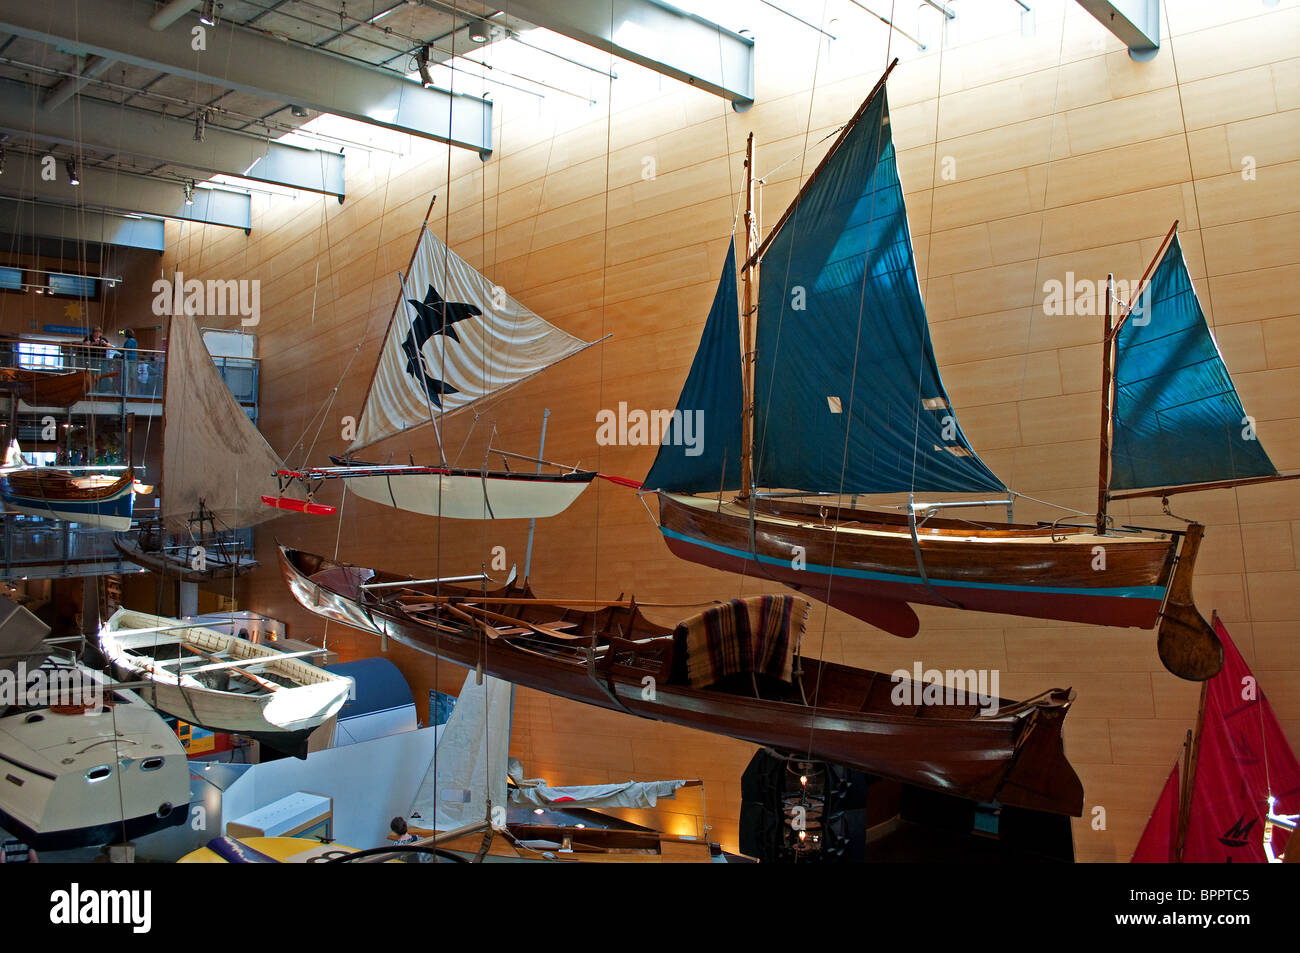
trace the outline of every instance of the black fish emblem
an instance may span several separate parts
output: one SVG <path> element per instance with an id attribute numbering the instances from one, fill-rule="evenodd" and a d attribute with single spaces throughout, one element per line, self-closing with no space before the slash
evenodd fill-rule
<path id="1" fill-rule="evenodd" d="M 436 335 L 444 335 L 455 341 L 460 341 L 453 324 L 483 314 L 478 307 L 468 303 L 446 302 L 430 284 L 423 302 L 408 298 L 408 302 L 415 310 L 417 315 L 411 324 L 411 328 L 401 347 L 407 357 L 406 372 L 419 382 L 433 405 L 441 409 L 441 398 L 445 395 L 459 393 L 457 389 L 440 380 L 433 378 L 425 371 L 421 353 L 424 344 Z"/>

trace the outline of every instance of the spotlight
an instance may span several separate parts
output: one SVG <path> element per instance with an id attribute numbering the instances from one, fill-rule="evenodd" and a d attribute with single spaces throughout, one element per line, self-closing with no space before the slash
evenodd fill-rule
<path id="1" fill-rule="evenodd" d="M 69 184 L 72 186 L 78 186 L 80 182 L 76 172 L 74 161 L 71 159 L 67 159 L 65 165 L 69 180 Z"/>
<path id="2" fill-rule="evenodd" d="M 187 206 L 192 206 L 194 203 L 193 199 L 194 183 L 192 180 L 184 183 L 183 187 L 184 201 Z"/>
<path id="3" fill-rule="evenodd" d="M 424 88 L 431 88 L 434 84 L 429 71 L 430 46 L 426 43 L 417 54 L 417 65 L 422 84 Z"/>
<path id="4" fill-rule="evenodd" d="M 489 39 L 490 33 L 490 25 L 484 19 L 476 19 L 470 23 L 468 30 L 468 36 L 471 41 L 477 43 L 485 43 Z"/>
<path id="5" fill-rule="evenodd" d="M 205 134 L 207 109 L 200 109 L 195 116 L 195 122 L 194 141 L 204 142 Z"/>
<path id="6" fill-rule="evenodd" d="M 296 118 L 305 118 L 309 115 L 307 109 L 298 105 L 291 105 L 291 115 Z"/>
<path id="7" fill-rule="evenodd" d="M 199 17 L 201 23 L 210 26 L 215 25 L 215 12 L 216 4 L 215 0 L 204 0 Z"/>

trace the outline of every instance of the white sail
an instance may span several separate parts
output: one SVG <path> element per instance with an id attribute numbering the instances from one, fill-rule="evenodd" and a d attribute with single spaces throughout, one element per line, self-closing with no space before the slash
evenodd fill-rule
<path id="1" fill-rule="evenodd" d="M 231 394 L 202 341 L 193 319 L 183 313 L 172 317 L 166 358 L 165 417 L 161 503 L 161 515 L 172 530 L 184 530 L 201 503 L 228 529 L 250 526 L 278 516 L 282 511 L 263 505 L 261 495 L 279 496 L 275 472 L 284 465 Z"/>
<path id="2" fill-rule="evenodd" d="M 513 385 L 591 345 L 553 326 L 478 273 L 427 229 L 423 229 L 409 274 L 404 277 L 401 298 L 388 331 L 351 449 L 356 450 L 403 431 L 427 423 L 440 412 L 452 412 Z"/>
<path id="3" fill-rule="evenodd" d="M 686 780 L 672 780 L 639 782 L 630 780 L 625 782 L 593 785 L 554 787 L 547 785 L 544 779 L 529 779 L 510 791 L 511 803 L 543 808 L 576 809 L 654 808 L 660 798 L 673 799 L 680 788 L 690 783 Z"/>
<path id="4" fill-rule="evenodd" d="M 431 763 L 412 806 L 410 817 L 413 825 L 445 831 L 489 819 L 486 802 L 489 796 L 493 807 L 505 808 L 507 801 L 506 787 L 511 713 L 511 683 L 484 675 L 480 686 L 474 672 L 469 672 L 450 717 L 437 742 L 436 756 Z M 505 816 L 498 811 L 502 825 Z"/>

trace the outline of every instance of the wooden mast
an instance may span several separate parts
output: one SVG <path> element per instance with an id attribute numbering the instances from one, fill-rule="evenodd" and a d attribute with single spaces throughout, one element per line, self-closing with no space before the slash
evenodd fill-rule
<path id="1" fill-rule="evenodd" d="M 754 345 L 757 306 L 754 292 L 757 282 L 758 259 L 757 248 L 759 230 L 754 206 L 753 147 L 754 137 L 751 131 L 746 142 L 745 175 L 746 207 L 744 216 L 745 236 L 745 265 L 742 273 L 743 289 L 743 309 L 741 314 L 742 336 L 742 385 L 743 403 L 741 427 L 741 466 L 740 497 L 744 499 L 750 496 L 753 477 L 753 459 L 754 391 L 753 387 Z"/>
<path id="2" fill-rule="evenodd" d="M 1112 387 L 1112 355 L 1113 351 L 1111 303 L 1113 290 L 1113 274 L 1107 274 L 1102 363 L 1102 373 L 1100 451 L 1098 483 L 1098 508 L 1096 518 L 1096 535 L 1105 535 L 1107 512 L 1110 453 L 1110 435 L 1113 422 Z"/>
<path id="3" fill-rule="evenodd" d="M 1203 730 L 1208 688 L 1208 680 L 1202 682 L 1196 725 L 1186 744 L 1185 768 L 1180 791 L 1179 813 L 1174 855 L 1174 861 L 1181 864 L 1183 856 L 1187 831 L 1190 821 L 1190 815 L 1196 770 L 1198 765 L 1200 743 Z"/>

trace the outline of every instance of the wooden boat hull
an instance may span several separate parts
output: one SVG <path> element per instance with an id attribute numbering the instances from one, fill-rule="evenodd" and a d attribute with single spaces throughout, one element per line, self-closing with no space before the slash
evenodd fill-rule
<path id="1" fill-rule="evenodd" d="M 138 691 L 145 700 L 159 710 L 207 729 L 253 736 L 295 754 L 306 734 L 337 713 L 346 701 L 351 687 L 350 680 L 308 664 L 303 658 L 285 658 L 275 649 L 197 625 L 184 628 L 179 620 L 119 609 L 99 631 L 99 646 L 118 679 L 150 683 Z M 187 675 L 177 677 L 175 666 L 162 666 L 145 654 L 158 643 L 171 646 L 177 638 L 206 654 L 226 653 L 232 660 L 265 658 L 256 670 L 260 677 L 277 676 L 291 683 L 271 692 L 249 694 L 210 687 Z M 171 631 L 132 634 L 132 630 L 162 629 Z"/>
<path id="2" fill-rule="evenodd" d="M 0 368 L 0 390 L 9 391 L 33 407 L 54 407 L 67 408 L 83 399 L 98 381 L 119 375 L 117 371 L 98 374 L 88 370 L 56 373 L 17 368 Z"/>
<path id="3" fill-rule="evenodd" d="M 234 578 L 247 574 L 260 566 L 259 562 L 251 558 L 242 558 L 237 562 L 217 562 L 213 551 L 209 550 L 207 556 L 207 570 L 199 571 L 191 568 L 188 553 L 172 555 L 156 550 L 145 549 L 137 535 L 129 533 L 116 533 L 113 540 L 114 546 L 123 557 L 141 567 L 154 572 L 169 579 L 198 583 Z"/>
<path id="4" fill-rule="evenodd" d="M 926 579 L 918 572 L 918 556 L 905 517 L 868 511 L 840 510 L 839 522 L 821 518 L 817 507 L 804 504 L 772 504 L 757 512 L 752 543 L 747 509 L 742 505 L 660 492 L 660 530 L 671 552 L 680 558 L 732 572 L 774 580 L 902 637 L 916 635 L 919 624 L 910 603 L 1113 626 L 1151 628 L 1156 624 L 1169 582 L 1176 552 L 1176 539 L 1147 536 L 1098 536 L 1080 530 L 1009 524 L 1000 532 L 978 533 L 953 521 L 929 521 L 917 537 Z"/>
<path id="5" fill-rule="evenodd" d="M 10 509 L 36 516 L 66 520 L 84 525 L 126 532 L 131 526 L 134 500 L 132 471 L 128 468 L 121 476 L 110 480 L 79 476 L 68 471 L 55 468 L 23 468 L 0 474 L 0 497 Z M 93 481 L 94 485 L 84 485 Z"/>
<path id="6" fill-rule="evenodd" d="M 1074 693 L 1056 689 L 1018 711 L 1009 703 L 998 703 L 998 714 L 986 717 L 949 706 L 898 706 L 890 697 L 895 685 L 888 675 L 802 658 L 807 685 L 819 685 L 821 704 L 814 706 L 669 683 L 668 660 L 641 657 L 643 636 L 671 643 L 667 630 L 650 624 L 634 610 L 609 621 L 624 637 L 610 639 L 610 650 L 599 658 L 557 657 L 502 638 L 485 638 L 476 632 L 418 618 L 391 603 L 366 602 L 359 583 L 401 579 L 280 547 L 281 575 L 298 602 L 317 615 L 395 640 L 428 654 L 522 685 L 591 705 L 768 745 L 923 787 L 981 801 L 994 800 L 1038 810 L 1077 815 L 1082 811 L 1082 788 L 1062 749 L 1061 729 Z M 574 610 L 555 609 L 555 618 L 576 617 Z M 500 591 L 483 596 L 482 606 L 490 606 Z"/>
<path id="7" fill-rule="evenodd" d="M 543 518 L 554 516 L 568 508 L 596 477 L 596 472 L 586 471 L 558 474 L 405 466 L 379 466 L 337 459 L 338 465 L 359 472 L 345 475 L 348 491 L 370 501 L 410 512 L 437 517 L 469 520 Z"/>

